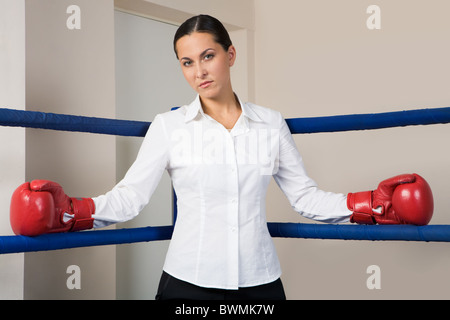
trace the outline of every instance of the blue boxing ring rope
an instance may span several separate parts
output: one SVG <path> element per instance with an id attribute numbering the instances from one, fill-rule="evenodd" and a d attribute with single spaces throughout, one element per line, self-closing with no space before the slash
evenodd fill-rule
<path id="1" fill-rule="evenodd" d="M 450 107 L 444 108 L 424 109 L 371 114 L 361 114 L 304 118 L 285 119 L 292 134 L 301 134 L 379 129 L 417 125 L 445 124 L 450 122 Z M 99 118 L 30 111 L 26 111 L 0 108 L 0 126 L 21 127 L 92 133 L 125 136 L 144 137 L 151 123 L 148 122 Z"/>
<path id="2" fill-rule="evenodd" d="M 271 237 L 292 238 L 353 240 L 450 242 L 450 225 L 431 225 L 423 226 L 401 225 L 346 225 L 324 224 L 286 223 L 269 222 L 268 227 Z M 172 238 L 173 226 L 159 226 L 125 229 L 85 231 L 70 233 L 48 234 L 34 237 L 18 236 L 0 236 L 0 254 L 66 249 L 70 248 L 168 240 Z M 336 132 L 360 130 L 369 130 L 419 125 L 445 124 L 450 122 L 450 108 L 440 108 L 413 110 L 372 114 L 362 114 L 307 118 L 285 119 L 292 134 L 305 134 L 325 132 Z M 0 126 L 21 127 L 125 136 L 144 137 L 151 123 L 146 122 L 99 118 L 17 110 L 0 108 Z"/>

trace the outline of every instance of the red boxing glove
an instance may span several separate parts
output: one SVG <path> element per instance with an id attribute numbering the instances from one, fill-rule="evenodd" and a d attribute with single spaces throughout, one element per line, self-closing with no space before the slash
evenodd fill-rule
<path id="1" fill-rule="evenodd" d="M 10 220 L 12 229 L 16 235 L 34 236 L 49 233 L 78 231 L 92 228 L 94 220 L 92 216 L 95 212 L 95 205 L 92 199 L 88 198 L 79 199 L 75 198 L 69 198 L 64 192 L 62 187 L 57 183 L 45 180 L 35 180 L 30 183 L 27 182 L 18 187 L 15 191 L 12 196 L 10 208 Z M 64 217 L 65 212 L 71 217 Z"/>
<path id="2" fill-rule="evenodd" d="M 432 217 L 434 207 L 432 191 L 427 182 L 420 176 L 416 174 L 404 174 L 382 181 L 376 190 L 372 191 L 353 193 L 349 193 L 347 197 L 347 206 L 353 213 L 350 220 L 351 222 L 361 224 L 403 224 L 424 225 L 428 224 Z"/>

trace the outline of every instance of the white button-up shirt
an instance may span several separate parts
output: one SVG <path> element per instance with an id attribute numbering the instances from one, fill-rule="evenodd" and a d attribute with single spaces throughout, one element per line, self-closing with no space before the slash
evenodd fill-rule
<path id="1" fill-rule="evenodd" d="M 232 130 L 228 130 L 203 112 L 198 95 L 193 103 L 155 117 L 144 139 L 136 160 L 123 179 L 109 192 L 94 199 L 96 207 L 94 227 L 102 227 L 112 223 L 127 221 L 136 216 L 148 202 L 164 171 L 168 170 L 177 198 L 177 219 L 164 266 L 166 272 L 179 279 L 204 287 L 231 289 L 260 285 L 274 281 L 281 276 L 281 269 L 274 245 L 267 227 L 265 202 L 269 181 L 273 177 L 295 210 L 307 218 L 330 223 L 348 222 L 351 213 L 347 208 L 345 195 L 321 191 L 306 174 L 301 157 L 285 121 L 279 112 L 252 104 L 240 102 L 242 113 Z"/>

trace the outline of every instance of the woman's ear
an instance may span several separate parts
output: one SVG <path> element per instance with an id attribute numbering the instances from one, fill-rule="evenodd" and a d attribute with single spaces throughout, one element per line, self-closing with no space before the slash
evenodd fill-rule
<path id="1" fill-rule="evenodd" d="M 229 60 L 230 66 L 231 68 L 234 64 L 236 59 L 236 49 L 232 44 L 229 48 L 227 53 L 228 53 Z"/>

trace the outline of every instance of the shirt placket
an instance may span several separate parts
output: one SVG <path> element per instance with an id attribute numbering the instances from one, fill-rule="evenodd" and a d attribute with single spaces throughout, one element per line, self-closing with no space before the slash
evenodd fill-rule
<path id="1" fill-rule="evenodd" d="M 234 139 L 231 134 L 226 133 L 226 154 L 228 158 L 226 163 L 227 171 L 227 203 L 228 201 L 227 209 L 227 251 L 228 279 L 229 285 L 237 288 L 239 283 L 239 199 L 239 182 L 237 161 L 234 143 Z"/>

